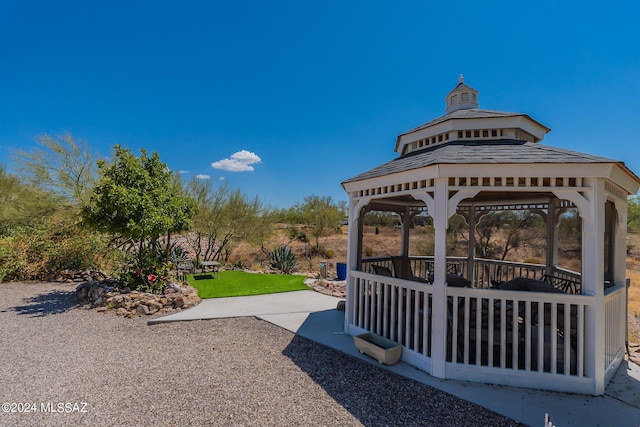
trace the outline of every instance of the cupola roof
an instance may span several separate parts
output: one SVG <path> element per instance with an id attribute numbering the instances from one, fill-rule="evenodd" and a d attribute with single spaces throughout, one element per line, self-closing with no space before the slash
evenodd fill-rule
<path id="1" fill-rule="evenodd" d="M 457 110 L 478 108 L 479 104 L 477 99 L 479 91 L 465 84 L 463 75 L 461 73 L 458 79 L 458 85 L 445 97 L 446 107 L 446 114 Z"/>
<path id="2" fill-rule="evenodd" d="M 478 91 L 464 83 L 464 77 L 460 74 L 457 86 L 446 95 L 446 110 L 444 115 L 421 125 L 399 135 L 394 149 L 402 156 L 418 150 L 460 141 L 470 141 L 479 142 L 493 140 L 516 140 L 535 143 L 541 141 L 550 129 L 536 121 L 526 114 L 480 109 L 478 101 Z"/>

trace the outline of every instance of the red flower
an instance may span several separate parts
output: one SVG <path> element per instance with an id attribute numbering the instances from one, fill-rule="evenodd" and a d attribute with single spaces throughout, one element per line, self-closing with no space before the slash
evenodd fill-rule
<path id="1" fill-rule="evenodd" d="M 147 279 L 151 282 L 155 282 L 157 278 L 157 276 L 153 274 L 149 274 L 147 277 Z"/>
<path id="2" fill-rule="evenodd" d="M 138 270 L 134 273 L 136 276 L 140 276 L 141 275 L 141 271 L 139 270 Z"/>

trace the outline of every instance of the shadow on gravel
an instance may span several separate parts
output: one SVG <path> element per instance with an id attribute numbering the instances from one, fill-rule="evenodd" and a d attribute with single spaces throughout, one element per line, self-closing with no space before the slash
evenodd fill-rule
<path id="1" fill-rule="evenodd" d="M 33 317 L 41 317 L 50 315 L 63 313 L 77 306 L 75 299 L 76 293 L 72 291 L 53 291 L 48 293 L 29 298 L 24 298 L 25 305 L 12 307 L 7 310 L 15 311 L 20 315 L 29 315 Z"/>
<path id="2" fill-rule="evenodd" d="M 473 425 L 512 426 L 521 426 L 518 422 L 503 417 L 478 405 L 468 402 L 442 391 L 401 376 L 373 364 L 367 363 L 300 336 L 296 335 L 282 353 L 288 357 L 332 398 L 349 412 L 361 423 L 366 426 L 392 425 L 467 425 L 473 419 Z"/>

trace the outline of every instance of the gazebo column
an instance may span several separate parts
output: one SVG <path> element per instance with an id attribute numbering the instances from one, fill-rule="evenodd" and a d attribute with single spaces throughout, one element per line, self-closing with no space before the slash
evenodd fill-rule
<path id="1" fill-rule="evenodd" d="M 474 283 L 474 265 L 476 250 L 475 238 L 476 218 L 476 214 L 475 205 L 473 202 L 469 208 L 469 212 L 467 220 L 468 224 L 468 248 L 467 271 L 466 278 L 472 282 L 470 283 Z"/>
<path id="2" fill-rule="evenodd" d="M 585 196 L 589 202 L 588 211 L 583 215 L 582 278 L 583 294 L 595 297 L 595 305 L 586 307 L 585 326 L 585 364 L 586 376 L 594 379 L 594 387 L 593 394 L 600 395 L 604 393 L 605 385 L 605 357 L 604 353 L 605 337 L 604 274 L 604 259 L 605 205 L 604 182 L 598 179 L 593 182 L 592 191 L 587 192 Z"/>
<path id="3" fill-rule="evenodd" d="M 369 203 L 370 199 L 360 200 L 356 200 L 350 197 L 349 202 L 348 246 L 347 249 L 347 268 L 346 299 L 348 303 L 345 307 L 344 331 L 348 333 L 348 325 L 352 323 L 352 318 L 355 312 L 355 301 L 353 295 L 354 279 L 349 272 L 360 268 L 362 261 L 362 248 L 363 226 L 364 222 L 361 216 L 363 213 L 363 208 Z"/>
<path id="4" fill-rule="evenodd" d="M 614 275 L 613 279 L 615 284 L 624 283 L 626 279 L 626 262 L 627 240 L 627 231 L 628 205 L 626 201 L 616 200 L 615 204 L 617 217 L 614 238 L 615 243 L 614 252 Z"/>
<path id="5" fill-rule="evenodd" d="M 404 210 L 401 214 L 402 229 L 401 252 L 401 256 L 409 256 L 409 244 L 411 219 L 412 219 L 409 206 L 406 206 Z"/>
<path id="6" fill-rule="evenodd" d="M 554 198 L 549 200 L 548 207 L 548 211 L 546 217 L 546 221 L 547 235 L 546 239 L 547 243 L 546 258 L 546 274 L 552 275 L 554 269 L 557 265 L 558 251 L 558 214 L 557 205 L 558 199 Z"/>
<path id="7" fill-rule="evenodd" d="M 448 222 L 448 187 L 447 178 L 436 178 L 435 183 L 435 210 L 433 216 L 435 232 L 434 271 L 432 319 L 433 332 L 432 337 L 431 359 L 432 375 L 439 378 L 445 378 L 446 351 L 447 345 L 446 333 L 447 321 L 446 274 L 446 237 Z"/>

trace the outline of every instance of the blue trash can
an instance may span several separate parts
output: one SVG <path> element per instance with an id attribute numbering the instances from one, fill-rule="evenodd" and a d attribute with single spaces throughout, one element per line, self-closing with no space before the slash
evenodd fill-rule
<path id="1" fill-rule="evenodd" d="M 345 263 L 338 263 L 336 264 L 337 270 L 337 280 L 345 280 L 347 276 L 347 264 Z"/>

